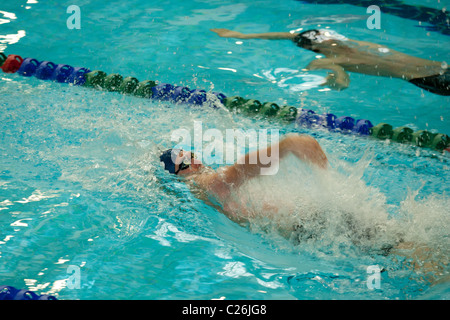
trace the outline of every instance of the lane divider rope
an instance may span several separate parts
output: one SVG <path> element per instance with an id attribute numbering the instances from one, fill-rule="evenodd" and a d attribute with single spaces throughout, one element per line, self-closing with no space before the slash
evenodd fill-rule
<path id="1" fill-rule="evenodd" d="M 261 102 L 255 99 L 246 99 L 239 96 L 226 97 L 223 93 L 211 92 L 228 110 L 254 117 L 273 118 L 287 122 L 294 122 L 298 125 L 310 128 L 323 128 L 341 133 L 368 136 L 383 140 L 387 139 L 400 143 L 405 143 L 421 147 L 450 152 L 450 139 L 448 135 L 441 133 L 435 133 L 425 130 L 416 131 L 404 126 L 396 128 L 387 123 L 380 123 L 374 126 L 371 121 L 366 119 L 357 119 L 347 116 L 338 117 L 332 113 L 318 114 L 312 110 L 288 106 L 280 106 L 272 102 Z M 209 95 L 205 90 L 193 89 L 150 80 L 140 81 L 133 77 L 124 77 L 118 73 L 108 74 L 100 70 L 92 70 L 81 67 L 74 67 L 64 64 L 56 64 L 50 61 L 39 61 L 33 58 L 24 59 L 18 55 L 0 53 L 0 68 L 6 73 L 16 73 L 25 77 L 34 76 L 39 79 L 52 81 L 114 92 L 159 100 L 196 105 L 201 105 L 207 101 Z"/>

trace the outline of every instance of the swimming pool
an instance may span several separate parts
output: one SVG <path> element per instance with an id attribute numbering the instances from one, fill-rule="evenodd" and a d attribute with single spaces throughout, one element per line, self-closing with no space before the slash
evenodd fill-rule
<path id="1" fill-rule="evenodd" d="M 54 83 L 2 73 L 0 83 L 2 131 L 0 185 L 0 271 L 2 283 L 54 295 L 60 299 L 444 299 L 449 299 L 448 266 L 442 267 L 433 286 L 421 272 L 411 270 L 402 258 L 361 251 L 340 234 L 341 212 L 349 212 L 360 218 L 361 228 L 388 216 L 406 233 L 406 239 L 426 244 L 432 251 L 432 259 L 444 264 L 449 252 L 449 154 L 429 149 L 261 120 L 207 108 L 198 108 Z M 242 1 L 227 3 L 219 1 L 160 2 L 128 1 L 76 1 L 81 11 L 81 29 L 69 30 L 66 25 L 68 1 L 38 1 L 1 4 L 2 50 L 9 53 L 131 76 L 202 89 L 312 109 L 319 113 L 327 112 L 422 130 L 449 133 L 449 98 L 430 94 L 402 80 L 351 74 L 352 85 L 340 93 L 317 85 L 327 73 L 320 71 L 307 73 L 301 70 L 316 56 L 288 42 L 222 39 L 208 30 L 219 27 L 248 32 L 285 31 L 319 27 L 329 28 L 352 38 L 376 42 L 416 56 L 441 61 L 449 61 L 447 35 L 422 28 L 417 21 L 382 14 L 381 30 L 368 30 L 366 8 L 349 5 L 315 5 L 297 1 Z M 193 195 L 186 186 L 164 172 L 158 162 L 159 150 L 173 146 L 170 133 L 179 128 L 193 129 L 193 121 L 201 121 L 205 127 L 224 131 L 230 128 L 277 128 L 281 133 L 298 132 L 313 135 L 323 147 L 333 168 L 331 176 L 325 183 L 318 181 L 293 159 L 287 159 L 287 168 L 300 170 L 298 179 L 285 168 L 273 180 L 265 179 L 248 186 L 247 195 L 256 197 L 280 197 L 286 201 L 303 201 L 306 214 L 319 202 L 325 211 L 326 227 L 320 240 L 294 244 L 255 224 L 248 228 L 237 225 Z M 370 265 L 382 268 L 380 287 L 372 290 L 367 287 Z M 79 278 L 72 284 L 75 269 Z M 440 6 L 429 0 L 429 7 Z"/>

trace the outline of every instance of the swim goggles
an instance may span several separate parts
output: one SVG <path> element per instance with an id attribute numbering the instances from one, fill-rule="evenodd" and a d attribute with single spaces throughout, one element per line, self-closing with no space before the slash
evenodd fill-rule
<path id="1" fill-rule="evenodd" d="M 197 159 L 196 155 L 192 152 L 191 153 L 191 158 L 189 159 L 185 157 L 184 157 L 183 161 L 179 164 L 179 168 L 178 169 L 175 173 L 176 176 L 180 171 L 187 169 L 190 166 L 193 159 Z"/>

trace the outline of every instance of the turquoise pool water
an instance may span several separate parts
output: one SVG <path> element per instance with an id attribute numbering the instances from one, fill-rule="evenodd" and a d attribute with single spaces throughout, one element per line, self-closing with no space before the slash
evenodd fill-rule
<path id="1" fill-rule="evenodd" d="M 1 73 L 0 216 L 0 283 L 37 291 L 65 299 L 449 299 L 450 289 L 448 282 L 449 224 L 449 153 L 441 154 L 433 150 L 259 120 L 207 108 L 192 108 L 167 102 L 154 101 Z M 402 80 L 351 74 L 351 87 L 341 92 L 329 91 L 317 85 L 326 73 L 301 71 L 317 55 L 300 49 L 288 41 L 239 40 L 218 38 L 209 28 L 226 28 L 247 32 L 286 31 L 326 26 L 351 38 L 377 42 L 409 54 L 440 61 L 449 61 L 449 36 L 420 27 L 418 22 L 383 14 L 380 31 L 366 28 L 366 8 L 349 5 L 315 5 L 294 1 L 165 1 L 76 1 L 81 10 L 81 29 L 66 29 L 68 1 L 11 1 L 0 6 L 0 46 L 6 53 L 30 57 L 163 82 L 295 106 L 357 118 L 437 132 L 449 133 L 449 97 L 433 95 Z M 327 153 L 332 169 L 325 185 L 291 158 L 277 176 L 247 186 L 248 197 L 274 197 L 274 201 L 299 201 L 301 213 L 307 215 L 319 207 L 327 223 L 311 222 L 311 228 L 323 228 L 318 240 L 294 244 L 254 223 L 248 228 L 237 225 L 193 195 L 186 186 L 164 172 L 158 163 L 159 150 L 172 146 L 171 133 L 177 128 L 193 129 L 193 121 L 202 121 L 206 128 L 279 129 L 281 133 L 296 132 L 314 135 Z M 344 212 L 359 218 L 358 230 L 389 216 L 394 232 L 403 231 L 405 239 L 432 248 L 427 260 L 441 266 L 437 271 L 413 270 L 403 256 L 385 256 L 356 247 L 340 229 Z M 368 289 L 369 265 L 382 267 L 380 288 Z M 73 270 L 79 270 L 79 282 L 73 282 Z M 427 5 L 434 8 L 446 5 L 429 1 Z M 295 176 L 288 171 L 299 170 Z"/>

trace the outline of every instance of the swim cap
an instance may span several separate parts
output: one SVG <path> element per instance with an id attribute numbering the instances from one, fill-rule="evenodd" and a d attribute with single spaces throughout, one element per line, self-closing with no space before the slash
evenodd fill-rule
<path id="1" fill-rule="evenodd" d="M 321 32 L 318 30 L 307 30 L 297 35 L 294 40 L 299 47 L 304 47 L 308 46 L 309 48 L 312 44 L 312 40 L 316 40 L 316 36 Z"/>
<path id="2" fill-rule="evenodd" d="M 337 40 L 344 41 L 349 39 L 333 30 L 325 29 L 321 29 L 317 30 L 315 29 L 313 30 L 308 30 L 301 33 L 297 35 L 294 39 L 295 43 L 300 47 L 307 49 L 314 43 L 321 43 L 328 40 Z"/>
<path id="3" fill-rule="evenodd" d="M 164 169 L 169 171 L 170 173 L 175 174 L 175 161 L 177 156 L 181 150 L 182 149 L 169 149 L 165 151 L 160 155 L 160 161 L 164 163 Z"/>

